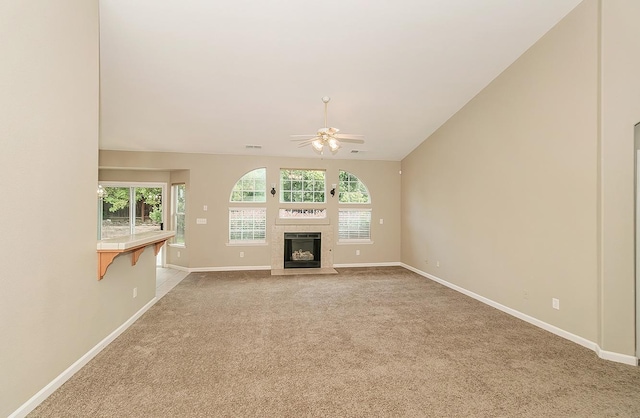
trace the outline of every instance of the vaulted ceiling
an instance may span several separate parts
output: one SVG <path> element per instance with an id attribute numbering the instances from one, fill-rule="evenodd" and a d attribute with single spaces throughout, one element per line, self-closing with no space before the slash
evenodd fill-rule
<path id="1" fill-rule="evenodd" d="M 100 0 L 101 149 L 253 155 L 401 160 L 437 129 L 577 5 L 582 0 L 332 0 L 314 1 L 296 0 Z M 291 139 L 291 134 L 311 134 L 324 125 L 323 95 L 332 97 L 328 107 L 328 125 L 340 128 L 342 132 L 365 135 L 365 144 L 346 144 L 334 155 L 327 151 L 321 156 L 310 147 L 299 148 Z"/>

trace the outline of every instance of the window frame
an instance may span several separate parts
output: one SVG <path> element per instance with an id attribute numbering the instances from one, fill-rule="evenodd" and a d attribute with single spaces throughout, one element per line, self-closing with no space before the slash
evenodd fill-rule
<path id="1" fill-rule="evenodd" d="M 344 207 L 338 209 L 338 243 L 372 243 L 371 236 L 372 208 L 348 208 Z M 349 212 L 368 213 L 368 221 L 367 238 L 343 238 L 342 236 L 344 231 L 341 228 L 342 221 L 341 216 L 343 213 L 347 213 Z M 358 233 L 362 230 L 358 229 L 349 229 L 345 232 L 348 234 L 353 231 L 358 231 Z"/>
<path id="2" fill-rule="evenodd" d="M 239 207 L 228 207 L 228 245 L 263 245 L 267 244 L 267 208 L 264 206 L 243 206 Z M 263 219 L 261 219 L 264 226 L 264 239 L 232 239 L 232 211 L 258 211 L 263 213 Z M 255 226 L 253 229 L 255 236 Z M 238 231 L 242 232 L 243 228 Z"/>
<path id="3" fill-rule="evenodd" d="M 371 228 L 373 216 L 372 197 L 368 187 L 366 185 L 357 175 L 347 170 L 339 169 L 338 176 L 338 223 L 337 227 L 338 231 L 338 244 L 369 244 L 373 243 L 372 238 L 372 228 Z M 346 233 L 348 235 L 352 232 L 350 229 L 346 231 L 342 230 L 341 225 L 342 227 L 341 217 L 344 212 L 363 212 L 368 213 L 368 238 L 341 238 Z M 350 180 L 349 183 L 356 183 L 365 190 L 368 200 L 367 202 L 345 202 L 339 200 L 342 193 L 342 189 L 343 183 L 340 179 L 340 175 L 344 172 L 356 180 Z"/>
<path id="4" fill-rule="evenodd" d="M 372 203 L 371 193 L 365 183 L 357 176 L 349 171 L 340 169 L 338 175 L 338 203 L 341 204 L 366 205 L 371 205 Z M 341 195 L 354 192 L 349 191 L 343 191 L 343 181 L 339 179 L 342 172 L 346 173 L 356 179 L 355 181 L 351 180 L 347 183 L 354 183 L 359 185 L 363 187 L 366 192 L 366 195 L 369 201 L 363 202 L 341 201 Z"/>
<path id="5" fill-rule="evenodd" d="M 166 202 L 167 190 L 167 183 L 155 182 L 138 182 L 116 181 L 100 181 L 97 183 L 105 189 L 110 187 L 119 188 L 129 188 L 129 234 L 116 236 L 110 238 L 116 238 L 126 236 L 135 235 L 135 229 L 136 225 L 135 221 L 136 217 L 135 206 L 130 203 L 135 200 L 135 188 L 162 188 L 162 202 L 161 206 L 162 212 L 162 224 L 166 226 L 167 200 Z M 102 217 L 99 215 L 98 223 L 98 227 L 100 231 L 98 235 L 102 239 L 106 239 L 102 237 Z M 100 203 L 104 204 L 101 199 Z M 103 208 L 99 208 L 100 212 Z"/>
<path id="6" fill-rule="evenodd" d="M 176 233 L 171 242 L 170 246 L 181 247 L 186 248 L 187 238 L 186 240 L 186 235 L 187 226 L 186 221 L 187 199 L 187 192 L 186 183 L 175 183 L 171 185 L 171 190 L 172 194 L 171 199 L 171 210 L 172 226 Z M 184 212 L 178 212 L 178 205 L 177 201 L 178 197 L 178 188 L 184 188 Z M 178 242 L 179 233 L 178 226 L 178 218 L 179 214 L 183 216 L 183 227 L 182 236 L 183 242 Z"/>
<path id="7" fill-rule="evenodd" d="M 234 184 L 231 190 L 229 197 L 229 203 L 235 204 L 239 204 L 266 203 L 267 198 L 266 167 L 258 167 L 247 172 L 242 175 Z M 263 170 L 264 177 L 259 180 L 263 180 L 264 184 L 264 190 L 259 190 L 255 188 L 245 190 L 243 186 L 244 186 L 244 182 L 253 181 L 255 186 L 255 179 L 247 179 L 246 177 L 251 174 L 260 170 Z M 244 200 L 244 193 L 254 193 L 254 198 L 256 193 L 262 193 L 263 199 L 261 200 L 256 200 L 255 198 L 252 200 Z M 234 200 L 233 197 L 235 192 L 239 192 L 243 196 L 243 200 Z M 241 190 L 235 190 L 240 185 Z"/>
<path id="8" fill-rule="evenodd" d="M 318 169 L 314 168 L 310 169 L 288 168 L 281 168 L 279 171 L 279 185 L 280 189 L 279 196 L 279 203 L 286 205 L 323 205 L 327 203 L 327 174 L 325 169 Z M 290 180 L 291 185 L 289 188 L 285 188 L 283 176 L 284 171 L 318 172 L 323 174 L 322 185 L 322 190 L 316 190 L 315 184 L 318 180 L 314 180 L 314 185 L 311 190 L 305 190 L 305 182 L 309 180 L 302 179 L 296 181 L 302 182 L 299 187 L 299 190 L 294 190 L 294 180 Z M 322 193 L 323 199 L 322 201 L 305 201 L 304 196 L 305 192 L 311 193 L 315 196 L 320 193 Z M 300 192 L 302 196 L 302 201 L 293 201 L 293 192 Z M 284 200 L 284 193 L 288 193 L 286 192 L 292 193 L 291 201 Z"/>

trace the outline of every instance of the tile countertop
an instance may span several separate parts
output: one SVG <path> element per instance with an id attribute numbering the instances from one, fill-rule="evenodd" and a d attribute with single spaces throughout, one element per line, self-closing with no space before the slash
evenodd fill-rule
<path id="1" fill-rule="evenodd" d="M 152 232 L 148 232 L 102 240 L 97 242 L 97 250 L 100 251 L 122 251 L 152 243 L 168 239 L 175 236 L 175 231 L 154 231 Z"/>

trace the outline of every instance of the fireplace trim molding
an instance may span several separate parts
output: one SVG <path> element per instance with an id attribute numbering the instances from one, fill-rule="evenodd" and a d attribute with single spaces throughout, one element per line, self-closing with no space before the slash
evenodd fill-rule
<path id="1" fill-rule="evenodd" d="M 277 224 L 272 226 L 271 237 L 271 270 L 280 270 L 284 269 L 284 234 L 293 232 L 300 233 L 305 233 L 319 232 L 322 234 L 321 243 L 321 268 L 333 268 L 333 258 L 332 247 L 334 231 L 332 225 L 310 224 Z"/>

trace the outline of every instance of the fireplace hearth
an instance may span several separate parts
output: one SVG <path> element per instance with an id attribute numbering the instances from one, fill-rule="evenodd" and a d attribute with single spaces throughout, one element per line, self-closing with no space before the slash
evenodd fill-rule
<path id="1" fill-rule="evenodd" d="M 284 233 L 284 268 L 321 268 L 321 232 L 299 232 L 297 233 Z"/>

